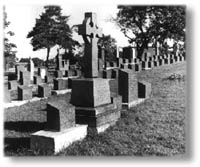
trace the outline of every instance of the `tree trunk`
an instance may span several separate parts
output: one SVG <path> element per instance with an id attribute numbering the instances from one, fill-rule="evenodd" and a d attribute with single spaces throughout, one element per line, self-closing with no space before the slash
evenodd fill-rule
<path id="1" fill-rule="evenodd" d="M 47 53 L 46 66 L 48 68 L 49 57 L 50 53 L 50 48 L 47 48 Z"/>

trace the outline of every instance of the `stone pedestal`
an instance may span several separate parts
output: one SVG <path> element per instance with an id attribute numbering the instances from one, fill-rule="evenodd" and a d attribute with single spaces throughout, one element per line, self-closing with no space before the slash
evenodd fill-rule
<path id="1" fill-rule="evenodd" d="M 31 149 L 37 151 L 39 151 L 45 154 L 54 154 L 58 153 L 62 150 L 67 147 L 74 142 L 82 139 L 86 137 L 87 133 L 87 126 L 85 125 L 77 125 L 74 127 L 72 127 L 59 132 L 46 131 L 42 130 L 32 134 L 31 137 Z"/>
<path id="2" fill-rule="evenodd" d="M 111 101 L 110 97 L 109 84 L 109 80 L 100 78 L 86 78 L 84 79 L 74 79 L 72 82 L 72 88 L 71 103 L 76 106 L 79 107 L 94 107 L 105 104 L 109 104 Z"/>
<path id="3" fill-rule="evenodd" d="M 121 114 L 121 96 L 115 94 L 112 98 L 111 96 L 112 102 L 109 104 L 107 104 L 96 107 L 76 107 L 76 123 L 81 124 L 87 124 L 88 126 L 88 135 L 95 135 L 104 131 L 109 127 L 115 124 L 118 119 L 120 118 Z"/>

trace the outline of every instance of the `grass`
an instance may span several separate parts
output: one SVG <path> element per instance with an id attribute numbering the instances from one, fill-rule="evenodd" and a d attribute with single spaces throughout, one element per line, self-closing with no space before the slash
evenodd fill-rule
<path id="1" fill-rule="evenodd" d="M 139 72 L 138 80 L 145 80 L 152 83 L 152 90 L 153 96 L 145 101 L 145 102 L 129 110 L 122 110 L 120 119 L 115 126 L 111 127 L 105 132 L 93 137 L 88 137 L 81 141 L 76 142 L 56 155 L 59 156 L 67 156 L 71 155 L 90 156 L 118 156 L 122 155 L 143 156 L 165 156 L 184 155 L 186 151 L 185 130 L 186 92 L 186 84 L 185 80 L 186 76 L 185 62 L 177 64 L 159 67 L 151 70 Z M 5 149 L 6 155 L 38 155 L 27 148 L 22 147 L 16 151 Z M 179 77 L 172 77 L 177 76 Z"/>

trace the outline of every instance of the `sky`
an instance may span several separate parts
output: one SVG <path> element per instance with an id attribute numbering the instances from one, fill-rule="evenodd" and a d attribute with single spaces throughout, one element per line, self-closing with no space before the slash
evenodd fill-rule
<path id="1" fill-rule="evenodd" d="M 16 55 L 18 58 L 39 57 L 46 60 L 46 49 L 42 49 L 37 51 L 33 51 L 30 43 L 30 39 L 26 38 L 29 31 L 31 31 L 35 24 L 35 21 L 44 10 L 43 5 L 21 5 L 23 4 L 17 5 L 12 5 L 8 4 L 10 5 L 6 5 L 7 18 L 11 23 L 8 28 L 8 30 L 14 31 L 15 35 L 9 40 L 17 45 L 17 53 Z M 60 5 L 63 10 L 62 11 L 63 15 L 70 15 L 70 19 L 68 23 L 71 26 L 81 24 L 84 18 L 84 12 L 95 12 L 97 15 L 97 23 L 103 30 L 103 35 L 110 35 L 117 40 L 117 45 L 122 47 L 130 45 L 126 39 L 123 34 L 117 26 L 113 23 L 108 21 L 111 16 L 115 17 L 118 10 L 116 5 L 103 5 L 87 4 L 75 5 Z M 76 33 L 73 33 L 73 37 L 83 43 L 82 37 Z M 56 54 L 56 48 L 53 48 L 50 53 L 50 58 L 53 58 Z"/>

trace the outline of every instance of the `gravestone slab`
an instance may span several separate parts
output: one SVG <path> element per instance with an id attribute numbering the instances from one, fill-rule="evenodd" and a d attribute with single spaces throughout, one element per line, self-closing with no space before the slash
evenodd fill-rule
<path id="1" fill-rule="evenodd" d="M 45 154 L 45 153 L 54 154 L 58 153 L 76 141 L 81 140 L 86 137 L 87 133 L 87 126 L 85 125 L 76 125 L 76 126 L 65 130 L 60 132 L 56 132 L 46 131 L 42 130 L 35 133 L 31 134 L 31 150 L 33 150 L 41 152 Z"/>
<path id="2" fill-rule="evenodd" d="M 119 76 L 118 81 L 119 89 L 119 93 L 122 97 L 122 102 L 125 103 L 131 103 L 133 101 L 138 99 L 138 86 L 136 74 L 131 70 L 119 70 Z"/>
<path id="3" fill-rule="evenodd" d="M 68 78 L 58 78 L 53 80 L 54 84 L 54 90 L 59 90 L 68 89 Z"/>
<path id="4" fill-rule="evenodd" d="M 63 76 L 63 72 L 60 70 L 56 70 L 54 73 L 55 77 L 58 78 L 62 78 Z"/>
<path id="5" fill-rule="evenodd" d="M 18 81 L 14 80 L 13 81 L 9 81 L 8 84 L 8 90 L 17 90 L 19 84 Z"/>
<path id="6" fill-rule="evenodd" d="M 53 83 L 53 81 L 54 77 L 49 75 L 46 75 L 45 78 L 45 83 Z"/>
<path id="7" fill-rule="evenodd" d="M 23 86 L 18 86 L 18 100 L 28 100 L 32 99 L 32 87 L 25 85 Z"/>
<path id="8" fill-rule="evenodd" d="M 19 81 L 21 85 L 29 85 L 31 83 L 30 76 L 30 72 L 28 71 L 20 71 L 20 80 Z"/>
<path id="9" fill-rule="evenodd" d="M 21 79 L 20 78 L 20 71 L 26 71 L 25 65 L 27 64 L 18 64 L 16 65 L 15 66 L 15 73 L 17 76 L 17 80 Z"/>
<path id="10" fill-rule="evenodd" d="M 75 126 L 75 107 L 63 100 L 59 100 L 57 101 L 52 101 L 47 104 L 47 129 L 51 131 L 61 131 Z"/>
<path id="11" fill-rule="evenodd" d="M 147 98 L 151 97 L 151 83 L 149 83 L 145 81 L 139 81 L 138 84 L 138 97 L 141 98 Z"/>
<path id="12" fill-rule="evenodd" d="M 89 78 L 87 79 L 74 79 L 72 82 L 72 86 L 71 103 L 76 106 L 83 107 L 95 107 L 100 105 L 107 104 L 111 102 L 110 96 L 109 85 L 109 80 L 100 78 L 93 78 L 89 79 Z"/>
<path id="13" fill-rule="evenodd" d="M 30 80 L 33 81 L 34 71 L 34 64 L 31 58 L 30 57 L 27 69 L 30 73 Z"/>
<path id="14" fill-rule="evenodd" d="M 43 82 L 41 77 L 37 75 L 36 74 L 33 78 L 33 83 L 37 85 L 42 83 Z"/>
<path id="15" fill-rule="evenodd" d="M 51 95 L 51 87 L 47 84 L 40 84 L 42 85 L 38 85 L 38 96 L 41 97 L 50 97 Z"/>
<path id="16" fill-rule="evenodd" d="M 39 76 L 43 79 L 45 79 L 46 74 L 47 76 L 47 71 L 46 67 L 42 67 L 38 68 L 38 76 Z"/>
<path id="17" fill-rule="evenodd" d="M 7 102 L 11 102 L 11 94 L 10 90 L 6 89 L 4 89 L 4 102 L 9 103 Z"/>
<path id="18" fill-rule="evenodd" d="M 103 78 L 107 78 L 108 79 L 112 78 L 112 70 L 103 70 Z"/>

